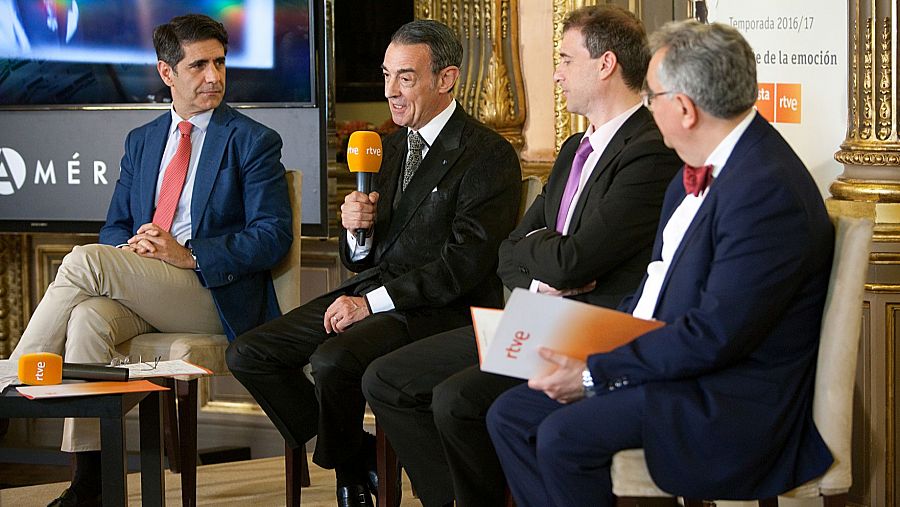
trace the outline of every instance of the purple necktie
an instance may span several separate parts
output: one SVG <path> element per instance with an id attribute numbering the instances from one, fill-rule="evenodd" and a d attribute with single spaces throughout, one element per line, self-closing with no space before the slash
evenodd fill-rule
<path id="1" fill-rule="evenodd" d="M 556 222 L 556 229 L 558 233 L 563 233 L 570 206 L 577 191 L 586 160 L 592 152 L 593 148 L 588 137 L 584 137 L 575 154 L 569 176 L 560 205 Z"/>

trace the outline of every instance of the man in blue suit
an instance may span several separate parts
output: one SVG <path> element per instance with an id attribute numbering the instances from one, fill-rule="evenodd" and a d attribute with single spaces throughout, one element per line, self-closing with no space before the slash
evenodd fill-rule
<path id="1" fill-rule="evenodd" d="M 704 25 L 691 21 L 668 25 L 651 37 L 652 56 L 643 97 L 667 143 L 688 164 L 667 191 L 651 261 L 639 289 L 619 307 L 637 316 L 665 321 L 666 325 L 608 353 L 590 355 L 586 363 L 543 349 L 542 356 L 560 368 L 502 395 L 488 412 L 488 427 L 517 505 L 613 505 L 610 472 L 611 456 L 621 449 L 644 447 L 652 479 L 663 489 L 676 495 L 698 498 L 737 499 L 773 497 L 823 473 L 833 461 L 814 424 L 811 412 L 819 330 L 833 251 L 833 231 L 818 190 L 804 166 L 782 137 L 753 108 L 757 94 L 754 52 L 737 31 L 724 25 Z"/>
<path id="2" fill-rule="evenodd" d="M 226 334 L 230 339 L 281 314 L 269 271 L 287 252 L 291 243 L 291 212 L 281 155 L 282 142 L 278 134 L 223 104 L 227 35 L 222 24 L 202 15 L 185 15 L 156 28 L 154 35 L 158 72 L 172 93 L 172 109 L 157 119 L 129 133 L 107 220 L 100 233 L 100 244 L 77 247 L 63 261 L 54 280 L 33 315 L 11 358 L 38 351 L 63 353 L 67 362 L 108 362 L 115 353 L 115 347 L 137 335 L 151 331 Z M 99 505 L 100 481 L 99 426 L 96 420 L 67 420 L 62 450 L 76 453 L 72 486 L 50 505 Z"/>

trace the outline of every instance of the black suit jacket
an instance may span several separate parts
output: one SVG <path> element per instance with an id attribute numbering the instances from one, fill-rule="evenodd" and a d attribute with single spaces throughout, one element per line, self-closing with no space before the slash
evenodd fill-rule
<path id="1" fill-rule="evenodd" d="M 664 194 L 669 182 L 682 164 L 676 155 L 665 146 L 650 113 L 641 106 L 618 130 L 600 157 L 575 207 L 566 236 L 555 232 L 556 219 L 573 160 L 584 133 L 574 134 L 564 143 L 543 191 L 528 210 L 520 223 L 500 247 L 499 275 L 507 287 L 528 287 L 534 278 L 558 289 L 578 288 L 596 279 L 598 285 L 594 290 L 573 298 L 597 305 L 614 307 L 639 284 L 649 259 Z"/>
<path id="2" fill-rule="evenodd" d="M 515 225 L 521 190 L 521 175 L 518 157 L 510 144 L 498 134 L 473 119 L 457 104 L 455 111 L 429 150 L 395 208 L 394 203 L 407 154 L 407 129 L 402 129 L 384 140 L 384 164 L 373 182 L 373 190 L 380 192 L 372 249 L 367 257 L 357 262 L 350 261 L 345 232 L 340 234 L 340 251 L 345 267 L 358 273 L 337 290 L 362 295 L 384 284 L 395 305 L 395 309 L 406 317 L 411 337 L 424 337 L 443 330 L 470 324 L 469 306 L 502 306 L 502 288 L 495 274 L 499 244 Z"/>

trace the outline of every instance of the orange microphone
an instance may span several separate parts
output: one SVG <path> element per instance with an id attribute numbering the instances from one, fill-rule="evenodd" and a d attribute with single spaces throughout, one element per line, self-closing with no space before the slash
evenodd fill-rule
<path id="1" fill-rule="evenodd" d="M 127 368 L 118 368 L 95 365 L 68 363 L 64 363 L 62 358 L 59 354 L 45 352 L 23 354 L 18 361 L 18 378 L 22 383 L 30 385 L 51 385 L 60 384 L 63 379 L 121 381 L 127 381 L 129 377 L 129 372 Z"/>
<path id="2" fill-rule="evenodd" d="M 357 190 L 368 195 L 370 190 L 372 174 L 379 172 L 381 166 L 383 153 L 382 148 L 381 137 L 374 131 L 357 131 L 352 133 L 349 139 L 347 153 L 347 160 L 350 172 L 357 173 Z M 366 229 L 357 229 L 356 234 L 357 244 L 364 245 Z"/>

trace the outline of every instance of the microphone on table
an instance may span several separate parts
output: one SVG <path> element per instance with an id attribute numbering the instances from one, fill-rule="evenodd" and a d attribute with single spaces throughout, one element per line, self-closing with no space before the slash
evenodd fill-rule
<path id="1" fill-rule="evenodd" d="M 382 148 L 381 137 L 375 131 L 356 131 L 351 134 L 348 144 L 347 159 L 350 172 L 357 173 L 357 191 L 368 195 L 370 191 L 372 174 L 379 172 L 382 161 Z M 356 234 L 356 242 L 361 246 L 365 244 L 366 229 L 357 229 Z"/>
<path id="2" fill-rule="evenodd" d="M 43 352 L 23 354 L 18 361 L 18 378 L 22 383 L 30 385 L 51 385 L 60 384 L 63 379 L 86 380 L 127 381 L 129 377 L 129 370 L 125 368 L 120 368 L 86 364 L 64 363 L 62 356 L 54 353 Z"/>

